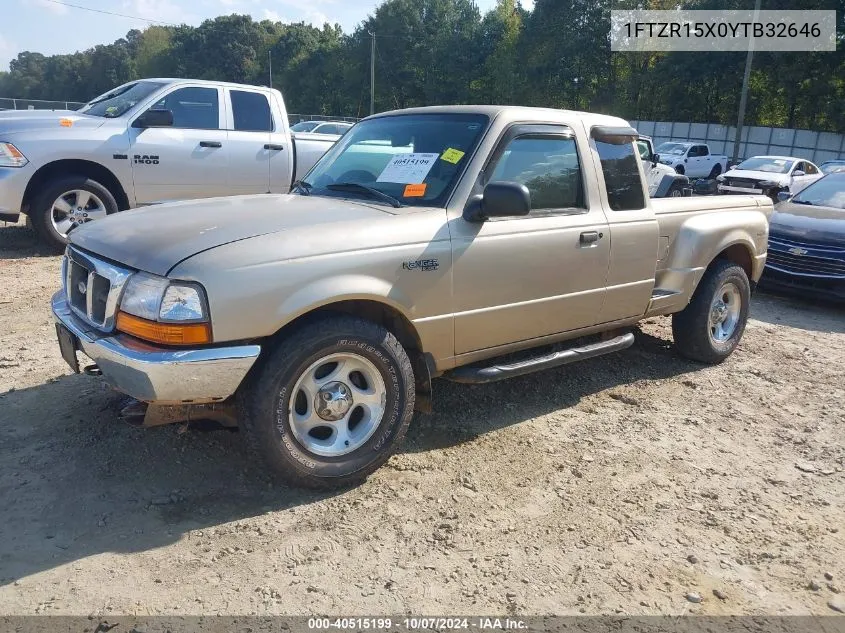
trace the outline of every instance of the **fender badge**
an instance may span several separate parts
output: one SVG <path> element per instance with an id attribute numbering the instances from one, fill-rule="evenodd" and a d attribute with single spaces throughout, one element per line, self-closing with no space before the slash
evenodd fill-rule
<path id="1" fill-rule="evenodd" d="M 403 262 L 402 268 L 406 270 L 436 271 L 439 267 L 439 261 L 436 259 L 425 259 L 423 260 L 411 261 Z"/>

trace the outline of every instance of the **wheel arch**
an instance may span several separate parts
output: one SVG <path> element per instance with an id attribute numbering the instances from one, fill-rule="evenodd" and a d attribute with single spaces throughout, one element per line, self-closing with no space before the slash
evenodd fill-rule
<path id="1" fill-rule="evenodd" d="M 396 337 L 410 358 L 414 372 L 417 392 L 415 408 L 420 411 L 431 412 L 432 394 L 431 382 L 435 367 L 432 357 L 424 351 L 422 340 L 416 328 L 403 310 L 393 302 L 382 296 L 351 296 L 317 303 L 302 310 L 273 333 L 268 339 L 268 350 L 274 348 L 279 341 L 297 329 L 308 325 L 323 317 L 340 314 L 358 317 L 381 325 Z"/>
<path id="2" fill-rule="evenodd" d="M 127 210 L 130 205 L 127 193 L 116 176 L 111 170 L 99 163 L 93 161 L 80 159 L 62 159 L 45 164 L 36 171 L 30 179 L 25 190 L 23 200 L 23 209 L 28 213 L 32 202 L 34 198 L 47 182 L 54 179 L 74 175 L 80 175 L 95 180 L 108 189 L 117 202 L 119 210 Z"/>

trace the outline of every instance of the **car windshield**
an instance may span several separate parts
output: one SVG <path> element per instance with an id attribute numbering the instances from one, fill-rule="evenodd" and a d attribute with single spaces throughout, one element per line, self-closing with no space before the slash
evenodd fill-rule
<path id="1" fill-rule="evenodd" d="M 96 98 L 80 108 L 79 112 L 90 115 L 108 118 L 119 117 L 165 84 L 157 82 L 142 81 L 119 87 Z"/>
<path id="2" fill-rule="evenodd" d="M 828 174 L 840 171 L 845 171 L 845 161 L 831 161 L 823 163 L 820 167 L 821 171 L 825 174 Z"/>
<path id="3" fill-rule="evenodd" d="M 795 161 L 783 158 L 759 157 L 752 157 L 740 163 L 735 169 L 739 170 L 758 171 L 781 174 L 787 174 Z"/>
<path id="4" fill-rule="evenodd" d="M 690 146 L 689 144 L 668 142 L 662 144 L 657 148 L 656 153 L 663 155 L 684 155 Z"/>
<path id="5" fill-rule="evenodd" d="M 435 113 L 386 116 L 366 120 L 351 128 L 319 161 L 305 177 L 305 189 L 312 194 L 332 196 L 364 196 L 376 200 L 394 199 L 397 204 L 419 206 L 444 206 L 466 164 L 490 122 L 486 115 Z"/>
<path id="6" fill-rule="evenodd" d="M 315 128 L 319 124 L 316 122 L 306 121 L 304 122 L 300 122 L 290 127 L 291 131 L 296 132 L 309 132 Z"/>
<path id="7" fill-rule="evenodd" d="M 845 210 L 845 172 L 836 172 L 817 181 L 799 192 L 791 201 L 797 204 L 802 204 L 816 206 L 828 207 Z"/>

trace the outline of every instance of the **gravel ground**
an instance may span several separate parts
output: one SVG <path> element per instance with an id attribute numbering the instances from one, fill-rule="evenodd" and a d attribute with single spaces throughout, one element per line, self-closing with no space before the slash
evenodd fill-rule
<path id="1" fill-rule="evenodd" d="M 467 387 L 440 381 L 435 384 L 435 415 L 417 415 L 403 450 L 363 486 L 338 494 L 302 492 L 278 486 L 247 458 L 238 432 L 176 426 L 139 430 L 119 420 L 122 399 L 93 377 L 70 375 L 59 354 L 47 303 L 59 280 L 60 258 L 41 254 L 30 232 L 21 227 L 0 228 L 0 611 L 13 614 L 414 614 L 833 614 L 845 595 L 845 447 L 845 310 L 759 294 L 741 348 L 721 367 L 701 367 L 674 354 L 667 318 L 643 323 L 636 346 L 620 354 L 490 386 Z"/>

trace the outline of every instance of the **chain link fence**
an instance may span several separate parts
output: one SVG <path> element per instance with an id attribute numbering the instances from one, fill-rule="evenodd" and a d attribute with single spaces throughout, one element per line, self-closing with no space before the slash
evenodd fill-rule
<path id="1" fill-rule="evenodd" d="M 743 128 L 739 150 L 739 160 L 756 155 L 771 155 L 792 156 L 810 161 L 818 165 L 826 160 L 845 159 L 845 135 L 828 132 L 818 132 L 809 130 L 748 126 Z M 730 160 L 733 154 L 736 127 L 726 125 L 680 122 L 661 122 L 632 120 L 628 123 L 642 134 L 652 137 L 655 147 L 664 142 L 673 141 L 687 141 L 708 144 L 711 153 L 727 155 Z"/>
<path id="2" fill-rule="evenodd" d="M 65 101 L 52 101 L 32 99 L 20 99 L 0 97 L 0 110 L 77 110 L 85 104 L 81 102 Z"/>

